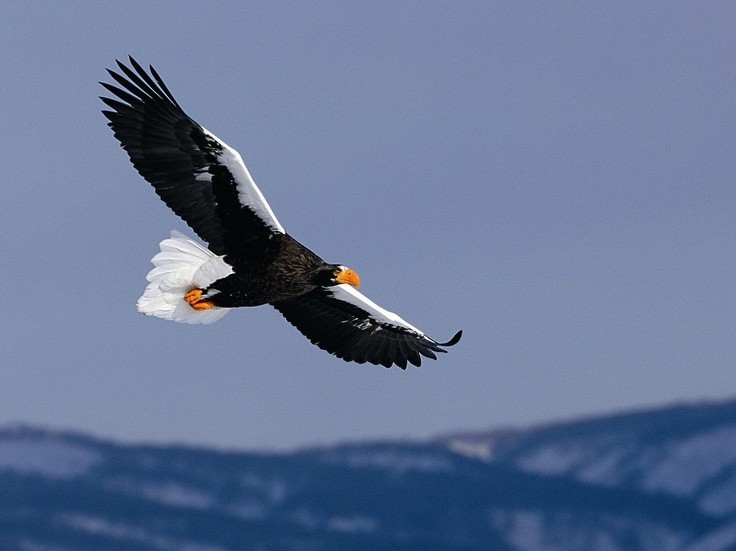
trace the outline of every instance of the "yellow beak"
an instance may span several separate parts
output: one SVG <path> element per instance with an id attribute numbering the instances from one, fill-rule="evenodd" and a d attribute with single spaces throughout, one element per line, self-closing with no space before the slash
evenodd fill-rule
<path id="1" fill-rule="evenodd" d="M 351 269 L 343 269 L 336 277 L 336 281 L 341 284 L 348 284 L 354 286 L 356 288 L 360 286 L 360 281 L 359 277 L 355 271 Z"/>

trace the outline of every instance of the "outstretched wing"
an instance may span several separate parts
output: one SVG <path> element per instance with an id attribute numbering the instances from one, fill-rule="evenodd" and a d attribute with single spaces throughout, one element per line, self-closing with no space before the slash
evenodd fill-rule
<path id="1" fill-rule="evenodd" d="M 421 355 L 436 360 L 436 352 L 447 352 L 442 347 L 454 346 L 460 339 L 463 331 L 458 331 L 452 339 L 445 343 L 438 343 L 394 313 L 382 308 L 349 285 L 339 285 L 332 287 L 320 287 L 309 293 L 293 298 L 273 303 L 274 307 L 293 325 L 315 345 L 345 360 L 360 363 L 368 362 L 390 368 L 394 363 L 404 370 L 408 362 L 416 366 L 421 365 Z"/>
<path id="2" fill-rule="evenodd" d="M 150 75 L 131 57 L 129 67 L 117 61 L 121 74 L 108 69 L 109 74 L 119 86 L 100 83 L 117 98 L 100 98 L 111 110 L 103 111 L 116 137 L 128 154 L 135 168 L 154 188 L 163 201 L 205 241 L 216 254 L 234 253 L 244 255 L 253 254 L 253 248 L 261 241 L 264 245 L 273 233 L 286 233 L 251 177 L 239 153 L 202 127 L 182 110 L 156 71 L 150 66 Z"/>

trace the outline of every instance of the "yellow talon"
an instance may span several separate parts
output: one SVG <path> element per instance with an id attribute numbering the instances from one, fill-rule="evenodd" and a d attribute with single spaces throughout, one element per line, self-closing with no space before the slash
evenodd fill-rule
<path id="1" fill-rule="evenodd" d="M 205 310 L 213 308 L 216 305 L 211 301 L 205 300 L 201 300 L 203 289 L 196 288 L 184 295 L 184 300 L 189 303 L 192 308 L 196 310 Z"/>
<path id="2" fill-rule="evenodd" d="M 203 293 L 203 289 L 196 288 L 184 295 L 184 300 L 188 302 L 191 306 L 192 305 L 201 299 Z"/>
<path id="3" fill-rule="evenodd" d="M 200 301 L 193 304 L 190 304 L 192 308 L 198 311 L 201 310 L 205 310 L 213 308 L 215 306 L 213 302 L 205 300 L 206 301 Z"/>

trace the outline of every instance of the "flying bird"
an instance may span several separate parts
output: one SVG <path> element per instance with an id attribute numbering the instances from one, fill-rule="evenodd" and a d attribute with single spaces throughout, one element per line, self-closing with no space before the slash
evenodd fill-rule
<path id="1" fill-rule="evenodd" d="M 239 153 L 187 115 L 152 66 L 149 73 L 131 56 L 128 66 L 117 60 L 119 72 L 107 69 L 115 84 L 100 82 L 115 98 L 100 97 L 111 110 L 103 110 L 108 124 L 140 175 L 149 182 L 166 205 L 187 223 L 208 248 L 176 231 L 160 243 L 160 252 L 151 259 L 154 267 L 147 275 L 148 285 L 136 304 L 140 313 L 189 324 L 216 322 L 232 308 L 270 304 L 315 345 L 347 361 L 406 368 L 407 362 L 419 367 L 422 356 L 433 359 L 460 340 L 461 330 L 445 343 L 437 342 L 396 314 L 379 306 L 356 290 L 361 283 L 355 271 L 343 265 L 327 263 L 285 231 L 252 178 Z"/>

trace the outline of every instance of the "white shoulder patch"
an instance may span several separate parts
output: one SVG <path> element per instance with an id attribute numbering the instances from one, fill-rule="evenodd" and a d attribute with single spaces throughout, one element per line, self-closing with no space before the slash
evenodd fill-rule
<path id="1" fill-rule="evenodd" d="M 270 206 L 252 178 L 238 151 L 229 146 L 223 141 L 206 129 L 202 128 L 207 136 L 221 144 L 223 151 L 218 157 L 218 161 L 229 170 L 235 180 L 240 202 L 253 210 L 257 216 L 263 220 L 270 228 L 279 233 L 286 233 L 274 214 Z"/>
<path id="2" fill-rule="evenodd" d="M 378 323 L 384 325 L 389 325 L 403 328 L 419 336 L 427 337 L 424 333 L 412 325 L 396 314 L 381 307 L 366 297 L 350 285 L 342 284 L 326 289 L 332 294 L 334 298 L 358 307 L 365 311 Z"/>

